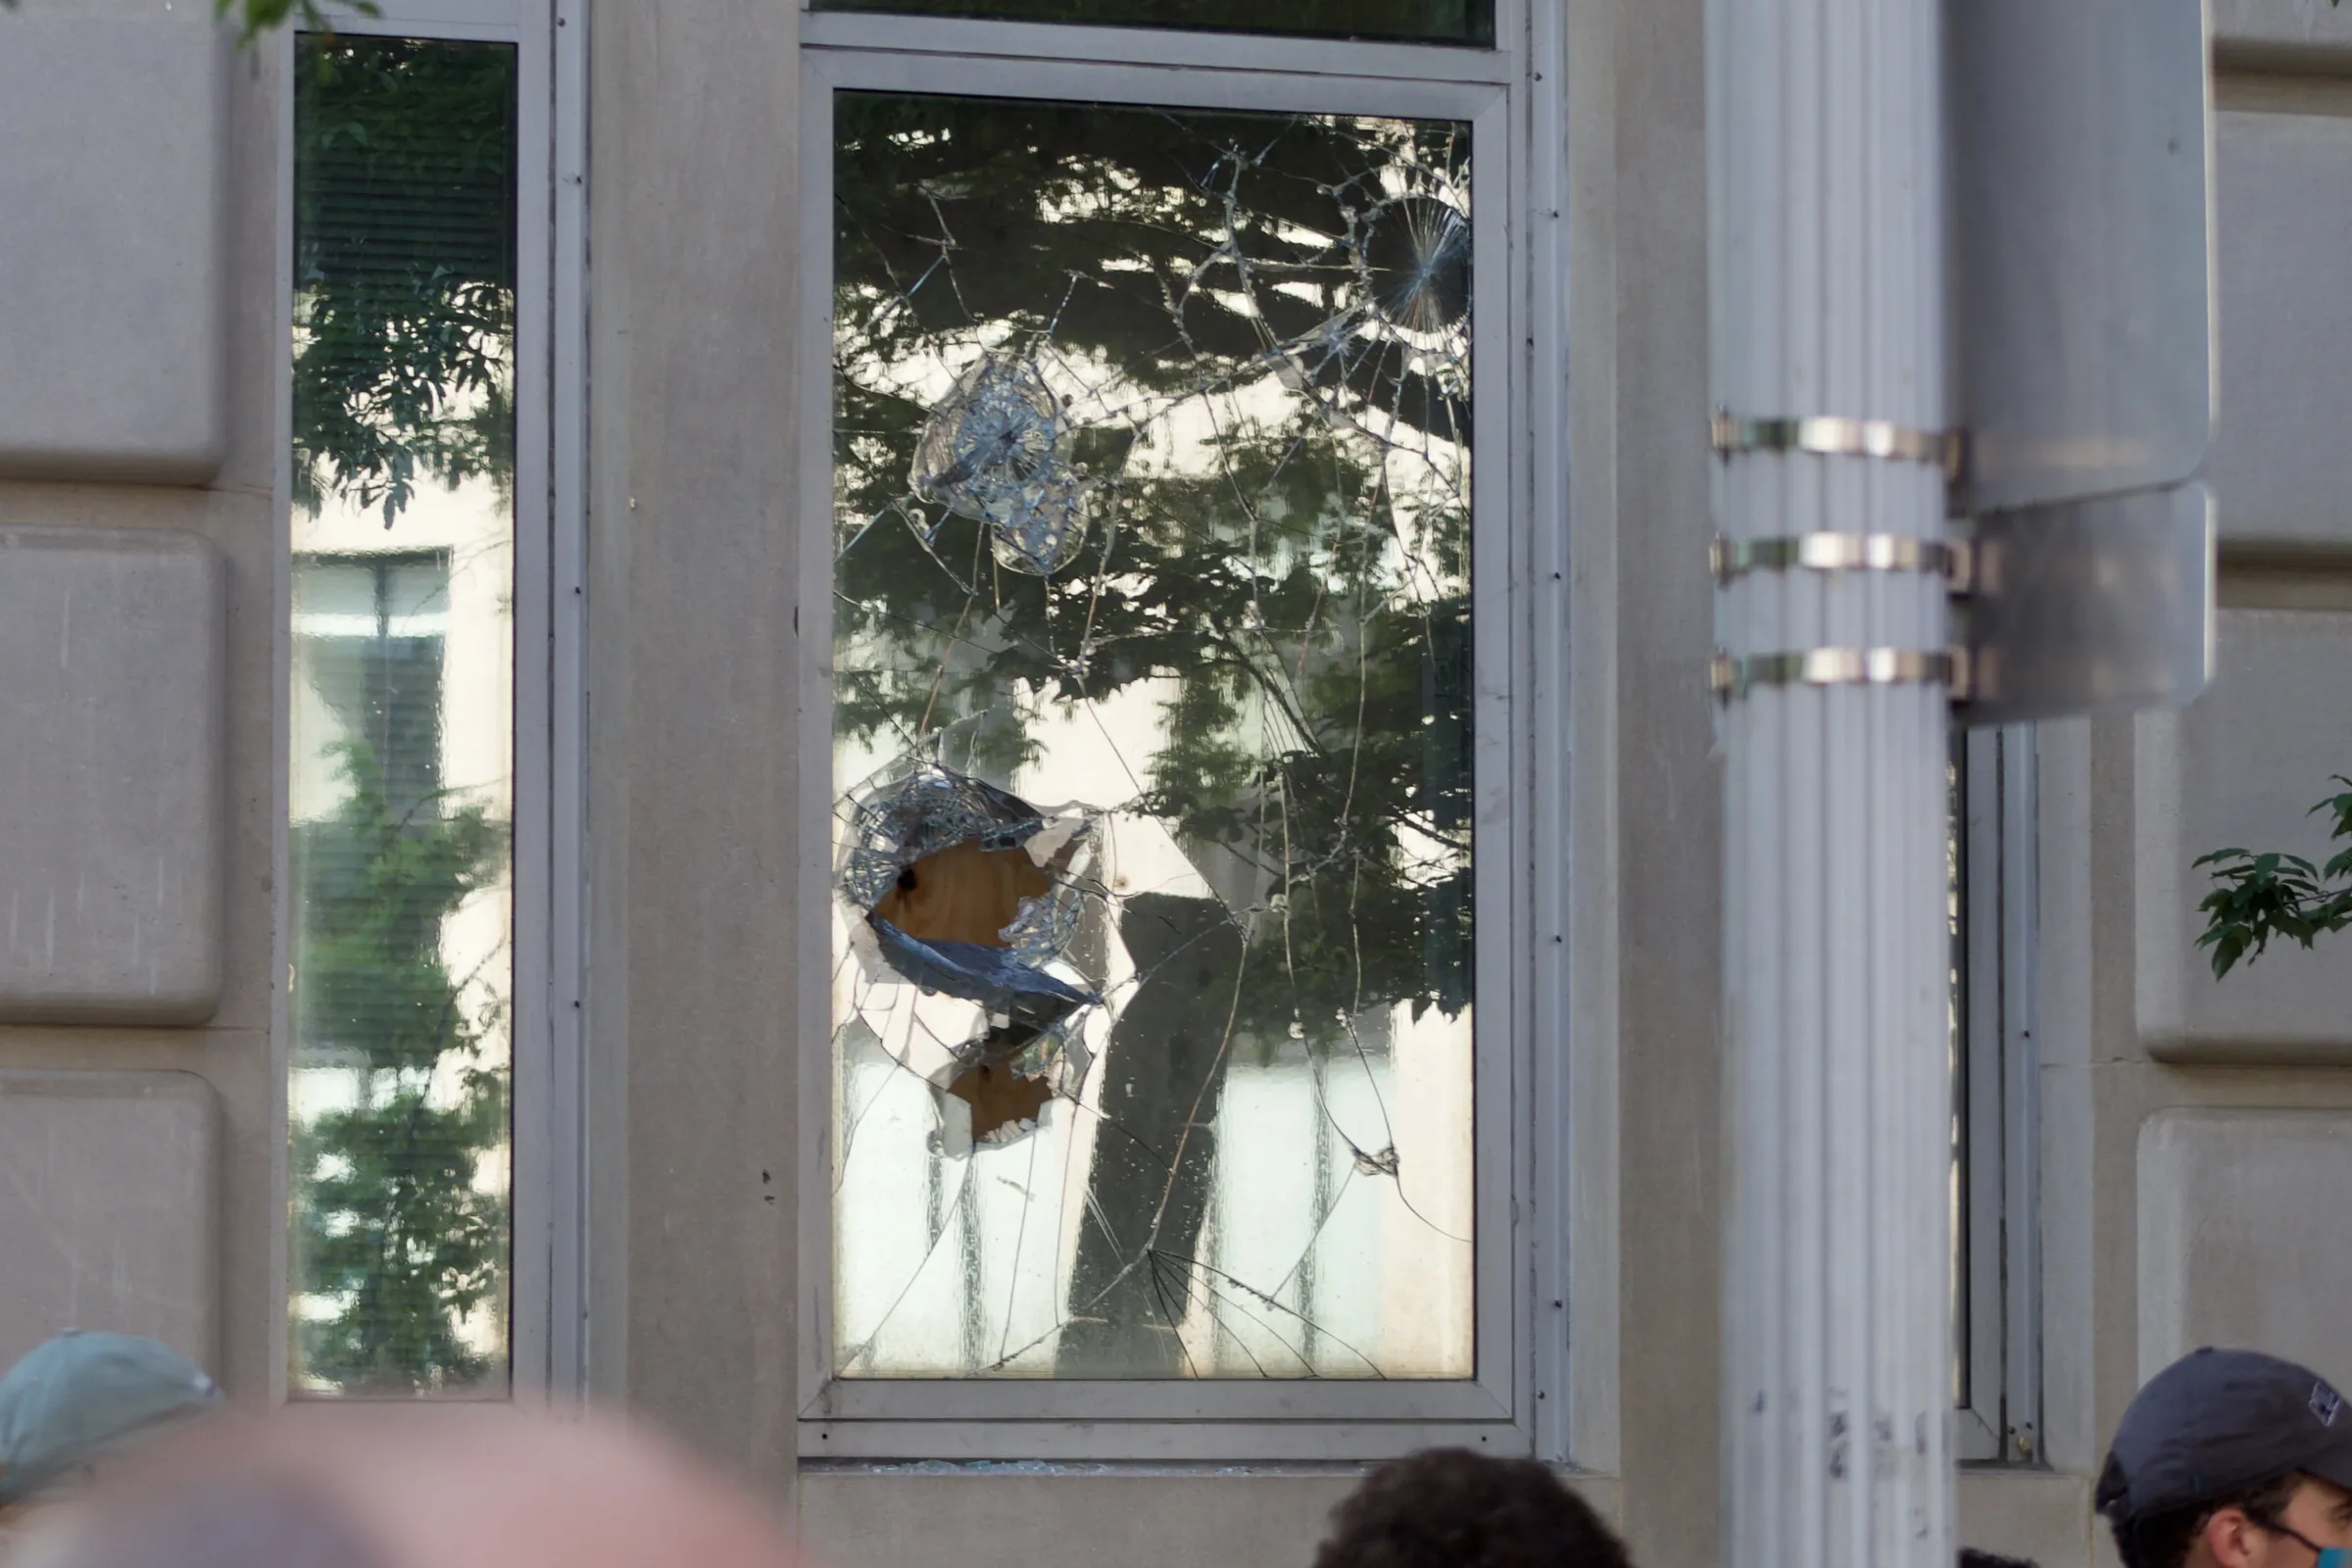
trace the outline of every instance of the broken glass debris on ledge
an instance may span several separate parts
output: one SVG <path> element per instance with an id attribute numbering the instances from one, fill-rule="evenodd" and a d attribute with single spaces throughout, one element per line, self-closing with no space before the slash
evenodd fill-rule
<path id="1" fill-rule="evenodd" d="M 1338 116 L 1266 116 L 848 93 L 836 96 L 834 1365 L 844 1377 L 1465 1377 L 1473 1370 L 1472 980 L 1470 143 L 1463 124 Z"/>

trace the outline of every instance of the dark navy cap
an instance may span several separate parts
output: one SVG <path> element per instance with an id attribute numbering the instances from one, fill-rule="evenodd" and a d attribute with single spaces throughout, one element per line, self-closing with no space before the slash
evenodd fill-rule
<path id="1" fill-rule="evenodd" d="M 2132 1401 L 2121 1420 L 2095 1494 L 2097 1510 L 2115 1521 L 2132 1521 L 2211 1502 L 2293 1472 L 2303 1472 L 2352 1491 L 2352 1415 L 2338 1392 L 2310 1369 L 2260 1352 L 2207 1348 L 2185 1356 L 2151 1379 Z"/>

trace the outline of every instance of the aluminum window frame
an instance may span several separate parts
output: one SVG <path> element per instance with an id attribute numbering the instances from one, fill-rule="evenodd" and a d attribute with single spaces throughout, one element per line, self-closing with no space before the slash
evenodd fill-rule
<path id="1" fill-rule="evenodd" d="M 370 15 L 333 4 L 320 8 L 335 33 L 506 43 L 516 49 L 516 248 L 513 643 L 514 782 L 510 1234 L 507 1393 L 459 1396 L 537 1407 L 575 1396 L 586 1382 L 582 1088 L 584 1006 L 585 269 L 586 0 L 380 0 Z M 273 583 L 273 974 L 286 975 L 294 897 L 287 866 L 292 666 L 291 354 L 282 340 L 274 357 L 274 517 L 279 528 Z M 293 322 L 294 64 L 299 27 L 288 25 L 272 43 L 279 79 L 274 323 L 281 333 Z M 272 987 L 273 1121 L 281 1210 L 289 1190 L 291 1022 L 284 984 Z M 282 1226 L 273 1246 L 272 1403 L 287 1401 L 290 1262 Z"/>
<path id="2" fill-rule="evenodd" d="M 831 659 L 833 95 L 865 91 L 1298 114 L 1326 113 L 1469 121 L 1480 186 L 1473 204 L 1476 398 L 1472 488 L 1478 933 L 1474 1056 L 1475 1374 L 1464 1380 L 1276 1380 L 842 1379 L 833 1374 L 833 1032 L 828 986 L 801 988 L 798 1446 L 804 1460 L 991 1459 L 1226 1462 L 1375 1459 L 1437 1444 L 1534 1452 L 1538 1387 L 1548 1392 L 1545 1426 L 1564 1431 L 1565 1342 L 1537 1356 L 1532 1282 L 1566 1272 L 1550 1255 L 1566 1243 L 1531 1226 L 1538 1084 L 1565 1067 L 1565 951 L 1536 954 L 1538 930 L 1564 930 L 1564 885 L 1535 873 L 1535 761 L 1544 741 L 1534 704 L 1539 595 L 1524 591 L 1535 565 L 1553 571 L 1566 543 L 1536 527 L 1533 367 L 1565 365 L 1559 312 L 1534 309 L 1525 237 L 1531 116 L 1526 0 L 1498 0 L 1498 49 L 1350 43 L 1137 28 L 804 13 L 801 63 L 801 546 L 796 622 L 810 652 L 801 667 L 802 854 L 799 972 L 829 975 L 833 774 Z M 1540 1054 L 1537 1009 L 1547 1002 L 1564 1010 L 1542 1020 L 1554 1046 Z M 1543 650 L 1555 662 L 1565 644 L 1555 636 Z"/>
<path id="3" fill-rule="evenodd" d="M 1967 1366 L 1954 1414 L 1954 1458 L 1972 1464 L 2027 1463 L 2039 1457 L 2038 1047 L 2035 1004 L 2038 924 L 2036 738 L 2033 725 L 1965 732 L 1961 846 L 1966 867 L 1962 907 L 1965 1009 L 1960 1087 L 1964 1109 L 1961 1176 L 1966 1196 L 1959 1290 L 1967 1304 Z"/>
<path id="4" fill-rule="evenodd" d="M 1509 85 L 1518 80 L 1528 0 L 1496 0 L 1496 44 L 1492 50 L 1452 43 L 1378 42 L 1263 32 L 1160 29 L 1110 23 L 1066 24 L 818 11 L 803 0 L 803 46 L 1038 61 L 1123 63 L 1151 67 Z"/>

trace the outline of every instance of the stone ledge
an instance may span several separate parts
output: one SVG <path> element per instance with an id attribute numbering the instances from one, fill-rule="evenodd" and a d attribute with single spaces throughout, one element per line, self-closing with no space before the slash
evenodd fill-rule
<path id="1" fill-rule="evenodd" d="M 2352 71 L 2352 11 L 2328 4 L 2328 0 L 2211 0 L 2212 42 L 2217 63 L 2230 70 L 2320 72 Z"/>

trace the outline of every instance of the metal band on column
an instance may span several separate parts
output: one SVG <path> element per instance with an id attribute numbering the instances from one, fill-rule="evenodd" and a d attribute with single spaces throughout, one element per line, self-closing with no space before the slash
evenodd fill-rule
<path id="1" fill-rule="evenodd" d="M 1955 695 L 1964 695 L 1966 661 L 1957 651 L 1886 648 L 1820 648 L 1741 656 L 1716 654 L 1709 662 L 1710 686 L 1717 697 L 1727 702 L 1745 697 L 1752 688 L 1793 685 L 1811 686 L 1941 684 L 1953 688 Z"/>
<path id="2" fill-rule="evenodd" d="M 1831 457 L 1859 457 L 1927 463 L 1940 466 L 1948 481 L 1959 478 L 1966 445 L 1958 431 L 1928 431 L 1886 420 L 1831 416 L 1758 417 L 1736 416 L 1728 410 L 1718 410 L 1710 418 L 1710 438 L 1713 449 L 1724 458 L 1742 452 L 1788 452 Z"/>
<path id="3" fill-rule="evenodd" d="M 1944 541 L 1889 534 L 1824 532 L 1747 540 L 1713 539 L 1709 546 L 1710 571 L 1723 585 L 1749 571 L 1778 570 L 1921 572 L 1944 577 L 1955 592 L 1966 592 L 1973 573 L 1972 554 L 1966 541 Z"/>

